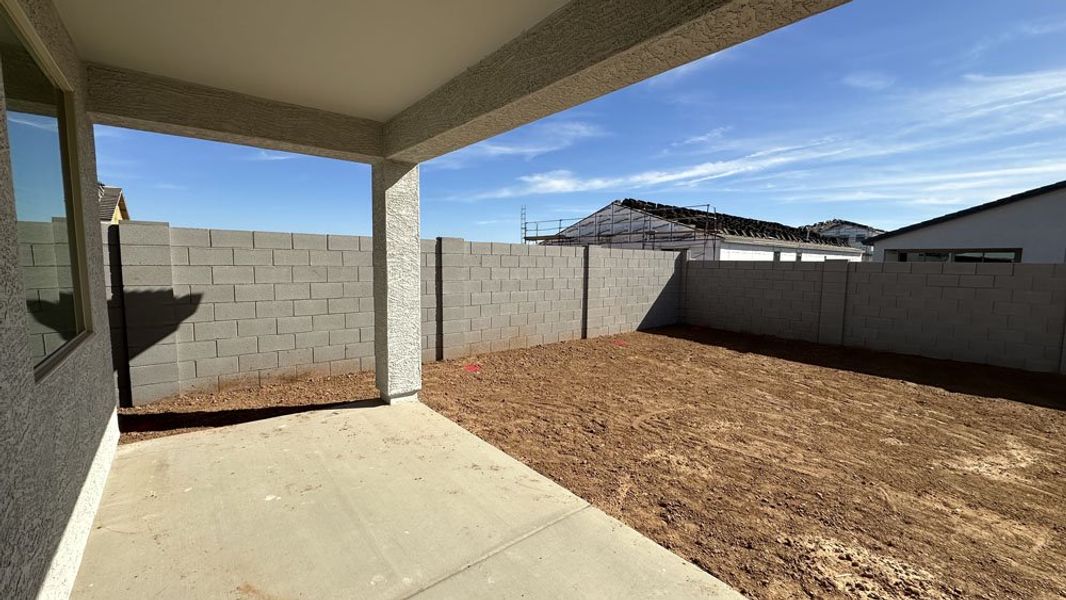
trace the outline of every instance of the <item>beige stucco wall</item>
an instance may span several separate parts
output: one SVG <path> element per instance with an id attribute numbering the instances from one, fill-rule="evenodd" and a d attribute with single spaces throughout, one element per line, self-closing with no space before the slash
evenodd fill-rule
<path id="1" fill-rule="evenodd" d="M 0 333 L 0 346 L 4 353 L 0 366 L 0 483 L 0 598 L 62 597 L 67 580 L 72 581 L 94 509 L 94 498 L 103 484 L 110 451 L 114 449 L 112 414 L 115 407 L 100 239 L 96 200 L 96 175 L 91 125 L 84 110 L 83 74 L 73 46 L 48 1 L 18 0 L 11 3 L 21 10 L 74 88 L 74 122 L 78 133 L 77 156 L 83 209 L 80 216 L 85 234 L 90 322 L 96 330 L 45 377 L 36 381 L 27 333 L 26 295 L 18 258 L 19 252 L 5 118 L 0 118 Z"/>
<path id="2" fill-rule="evenodd" d="M 885 253 L 890 250 L 983 249 L 1021 249 L 1023 263 L 1066 263 L 1066 189 L 1062 189 L 890 237 L 875 244 L 875 262 L 883 262 Z"/>

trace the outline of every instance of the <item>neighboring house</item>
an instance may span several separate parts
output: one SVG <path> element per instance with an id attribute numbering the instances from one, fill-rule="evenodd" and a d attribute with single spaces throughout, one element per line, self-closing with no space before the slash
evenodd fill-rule
<path id="1" fill-rule="evenodd" d="M 806 229 L 716 212 L 707 207 L 703 209 L 665 205 L 631 198 L 613 202 L 596 212 L 567 226 L 562 225 L 544 236 L 537 223 L 526 225 L 523 235 L 525 240 L 547 245 L 594 245 L 622 248 L 667 249 L 687 249 L 689 260 L 814 261 L 837 260 L 862 261 L 863 251 L 849 246 L 845 241 L 820 235 Z"/>
<path id="2" fill-rule="evenodd" d="M 121 221 L 130 219 L 125 200 L 122 188 L 118 187 L 109 186 L 99 183 L 98 188 L 99 216 L 100 221 L 104 222 L 117 223 Z"/>
<path id="3" fill-rule="evenodd" d="M 868 239 L 875 247 L 874 260 L 887 262 L 997 262 L 1066 263 L 1066 180 L 1053 184 L 915 224 Z"/>
<path id="4" fill-rule="evenodd" d="M 815 223 L 804 228 L 826 237 L 838 239 L 845 242 L 851 247 L 863 250 L 863 260 L 871 260 L 873 252 L 873 247 L 867 243 L 868 239 L 884 233 L 886 231 L 866 225 L 841 219 L 834 219 Z"/>

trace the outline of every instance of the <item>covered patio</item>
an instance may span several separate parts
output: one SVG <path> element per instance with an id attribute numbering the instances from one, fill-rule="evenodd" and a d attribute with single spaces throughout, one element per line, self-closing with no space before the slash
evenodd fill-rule
<path id="1" fill-rule="evenodd" d="M 6 499 L 1 533 L 6 545 L 0 597 L 178 597 L 290 598 L 295 597 L 731 597 L 735 593 L 704 573 L 417 403 L 422 378 L 422 293 L 419 230 L 419 163 L 539 119 L 842 4 L 847 0 L 599 0 L 351 2 L 340 0 L 313 3 L 194 0 L 166 5 L 135 0 L 0 0 L 21 42 L 67 103 L 62 142 L 72 156 L 76 262 L 81 262 L 81 333 L 43 370 L 22 350 L 4 362 L 5 420 L 3 489 L 20 491 Z M 92 125 L 105 124 L 372 164 L 374 361 L 381 406 L 302 414 L 116 448 L 117 433 L 100 231 L 92 205 L 96 198 Z M 25 326 L 20 318 L 0 330 L 0 346 L 22 349 Z M 23 315 L 23 289 L 12 284 L 0 299 L 10 315 Z M 15 252 L 5 246 L 4 265 L 16 281 Z M 3 199 L 13 205 L 10 178 L 4 176 Z M 14 223 L 13 211 L 3 212 L 3 226 Z"/>
<path id="2" fill-rule="evenodd" d="M 740 598 L 724 584 L 419 403 L 399 407 L 369 406 L 364 403 L 135 443 L 120 447 L 89 541 L 72 597 L 77 599 L 146 598 L 589 598 Z"/>

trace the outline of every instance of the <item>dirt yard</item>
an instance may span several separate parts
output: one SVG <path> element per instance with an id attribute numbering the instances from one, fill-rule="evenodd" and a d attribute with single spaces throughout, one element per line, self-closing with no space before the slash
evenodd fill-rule
<path id="1" fill-rule="evenodd" d="M 677 328 L 490 354 L 426 366 L 423 401 L 471 431 L 753 598 L 975 598 L 1064 599 L 1066 590 L 1066 378 L 708 331 Z M 219 394 L 179 397 L 144 409 L 122 409 L 124 441 L 237 422 L 354 398 L 370 401 L 375 397 L 371 374 L 281 383 L 256 390 L 231 390 Z"/>

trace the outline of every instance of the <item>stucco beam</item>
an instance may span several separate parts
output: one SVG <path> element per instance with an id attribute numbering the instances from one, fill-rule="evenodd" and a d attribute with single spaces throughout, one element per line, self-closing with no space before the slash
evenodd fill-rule
<path id="1" fill-rule="evenodd" d="M 844 3 L 848 0 L 603 0 L 573 0 L 540 23 L 397 115 L 385 125 L 385 154 L 391 159 L 419 163 L 592 99 Z"/>
<path id="2" fill-rule="evenodd" d="M 371 162 L 383 155 L 382 123 L 315 109 L 268 100 L 210 87 L 113 67 L 91 64 L 86 66 L 88 109 L 94 122 L 105 124 L 157 132 L 363 162 Z"/>

